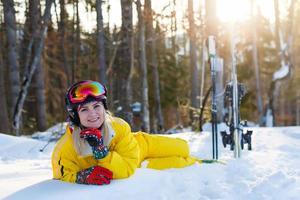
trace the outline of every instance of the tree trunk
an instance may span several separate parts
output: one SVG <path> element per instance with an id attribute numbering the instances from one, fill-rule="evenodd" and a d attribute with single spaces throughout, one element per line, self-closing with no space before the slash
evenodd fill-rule
<path id="1" fill-rule="evenodd" d="M 71 82 L 74 83 L 77 79 L 77 68 L 79 60 L 80 43 L 80 27 L 79 8 L 79 0 L 75 0 L 73 4 L 73 32 L 72 30 L 73 37 L 73 41 L 72 47 L 73 45 L 72 58 L 72 78 Z M 76 24 L 76 29 L 74 28 L 75 26 Z"/>
<path id="2" fill-rule="evenodd" d="M 293 73 L 290 75 L 292 76 L 289 81 L 289 82 L 293 82 L 293 79 L 296 78 L 297 75 L 295 67 L 296 65 L 297 67 L 295 57 L 294 38 L 297 34 L 295 26 L 296 22 L 295 24 L 296 18 L 294 12 L 295 12 L 295 8 L 297 5 L 295 0 L 292 0 L 290 4 L 289 11 L 288 19 L 289 19 L 287 31 L 288 35 L 289 34 L 287 38 L 287 46 L 289 47 L 287 51 L 288 52 L 290 65 L 292 69 L 291 70 Z M 288 103 L 286 103 L 287 107 L 287 111 L 289 116 L 297 118 L 293 113 L 292 101 L 290 99 Z M 296 123 L 289 121 L 288 125 L 293 125 Z M 289 86 L 292 84 L 288 83 Z M 288 87 L 285 88 L 288 89 Z M 297 110 L 297 105 L 296 108 Z"/>
<path id="3" fill-rule="evenodd" d="M 252 41 L 253 49 L 252 53 L 253 63 L 255 71 L 256 89 L 257 105 L 259 118 L 259 124 L 262 125 L 263 109 L 262 97 L 261 92 L 259 66 L 258 61 L 257 44 L 257 40 L 256 21 L 256 16 L 255 11 L 256 7 L 254 1 L 255 0 L 252 0 L 252 18 L 253 22 L 252 27 Z"/>
<path id="4" fill-rule="evenodd" d="M 115 68 L 114 66 L 115 60 L 116 57 L 119 49 L 120 43 L 120 34 L 117 34 L 117 29 L 115 24 L 112 34 L 112 41 L 116 41 L 115 43 L 111 43 L 112 47 L 113 45 L 113 50 L 111 50 L 108 67 L 106 73 L 106 74 L 108 78 L 107 83 L 108 81 L 108 89 L 109 87 L 108 93 L 109 91 L 108 97 L 109 102 L 116 102 L 110 107 L 113 108 L 115 112 L 117 109 L 117 96 L 115 93 L 117 85 L 118 79 L 115 80 L 115 76 L 117 76 L 113 73 Z"/>
<path id="5" fill-rule="evenodd" d="M 205 37 L 206 39 L 205 33 L 205 29 L 204 25 L 205 21 L 205 15 L 203 18 L 204 6 L 203 4 L 199 4 L 200 7 L 199 8 L 200 13 L 199 14 L 199 19 L 201 22 L 201 31 L 200 29 L 202 39 L 201 48 L 201 76 L 200 81 L 201 79 L 200 88 L 200 114 L 203 109 L 202 107 L 204 99 L 205 85 L 205 77 L 206 57 L 206 44 Z M 200 127 L 199 128 L 201 132 L 202 130 L 202 119 L 199 115 L 199 123 Z"/>
<path id="6" fill-rule="evenodd" d="M 297 99 L 296 104 L 296 125 L 299 126 L 300 124 L 300 104 L 299 106 L 300 103 L 299 98 L 298 98 Z M 297 91 L 297 95 L 298 96 L 296 97 L 299 97 L 300 93 L 298 92 Z"/>
<path id="7" fill-rule="evenodd" d="M 45 81 L 43 66 L 41 64 L 41 59 L 38 63 L 38 64 L 35 75 L 35 81 L 34 79 L 36 86 L 35 92 L 36 98 L 36 107 L 37 111 L 36 115 L 37 121 L 37 127 L 38 131 L 45 131 L 47 128 L 46 108 L 45 91 L 45 85 L 44 81 Z"/>
<path id="8" fill-rule="evenodd" d="M 189 0 L 188 3 L 188 10 L 189 28 L 190 48 L 190 62 L 191 82 L 191 106 L 195 108 L 198 108 L 199 106 L 199 102 L 197 99 L 197 98 L 199 95 L 199 83 L 198 72 L 197 59 L 196 40 L 195 32 L 194 28 L 195 26 L 194 19 L 193 0 Z"/>
<path id="9" fill-rule="evenodd" d="M 148 34 L 147 42 L 149 42 L 150 60 L 150 65 L 152 69 L 153 73 L 154 89 L 155 109 L 155 115 L 157 119 L 157 130 L 154 129 L 155 132 L 162 133 L 164 129 L 164 122 L 161 105 L 159 82 L 158 67 L 157 57 L 156 50 L 156 36 L 153 29 L 153 18 L 152 11 L 151 0 L 145 0 L 145 7 L 144 9 L 146 21 L 146 31 Z"/>
<path id="10" fill-rule="evenodd" d="M 176 0 L 173 0 L 172 4 L 172 8 L 171 23 L 171 36 L 172 48 L 172 52 L 174 56 L 175 60 L 175 61 L 176 66 L 178 61 L 177 56 L 178 58 L 177 53 L 176 38 L 177 34 L 177 25 L 176 8 Z"/>
<path id="11" fill-rule="evenodd" d="M 53 0 L 46 0 L 46 4 L 44 14 L 42 21 L 42 25 L 40 30 L 36 34 L 32 35 L 38 40 L 37 46 L 34 57 L 33 57 L 31 65 L 28 72 L 24 73 L 25 74 L 24 76 L 21 90 L 19 94 L 14 112 L 13 123 L 13 125 L 16 130 L 16 135 L 19 136 L 19 129 L 21 113 L 24 103 L 32 78 L 33 75 L 39 63 L 41 55 L 44 45 L 44 39 L 46 35 L 49 22 L 50 22 L 50 19 L 51 13 L 50 13 L 52 2 L 53 4 Z"/>
<path id="12" fill-rule="evenodd" d="M 299 88 L 296 92 L 296 99 L 295 104 L 297 105 L 293 108 L 297 110 L 293 110 L 297 113 L 295 114 L 296 116 L 296 124 L 294 125 L 299 126 L 300 124 L 300 91 Z M 298 59 L 296 59 L 296 56 L 294 56 L 295 66 L 299 66 L 299 64 L 300 64 Z M 299 74 L 296 79 L 297 83 L 299 80 Z M 299 73 L 296 74 L 300 73 L 299 72 L 299 68 L 294 71 Z"/>
<path id="13" fill-rule="evenodd" d="M 176 43 L 177 35 L 177 19 L 176 4 L 177 4 L 176 0 L 173 0 L 172 5 L 171 25 L 171 34 L 172 42 L 171 40 L 172 48 L 172 53 L 175 59 L 174 67 L 177 69 L 178 67 L 178 63 L 179 57 L 177 53 L 178 52 L 178 48 Z M 182 121 L 181 119 L 179 107 L 177 105 L 176 110 L 176 124 L 178 125 L 182 125 Z"/>
<path id="14" fill-rule="evenodd" d="M 7 42 L 8 48 L 8 62 L 9 70 L 10 90 L 11 94 L 10 99 L 11 104 L 10 105 L 10 111 L 12 117 L 14 107 L 16 104 L 17 99 L 20 88 L 20 79 L 18 62 L 17 53 L 16 29 L 15 11 L 14 6 L 14 1 L 12 0 L 2 0 L 4 12 L 4 20 L 6 31 Z"/>
<path id="15" fill-rule="evenodd" d="M 282 51 L 281 41 L 282 43 L 283 41 L 283 36 L 281 31 L 280 22 L 280 17 L 279 19 L 280 13 L 279 8 L 279 4 L 278 0 L 274 0 L 275 19 L 275 38 L 276 48 L 277 50 L 280 54 L 280 60 L 281 66 L 285 64 L 284 61 L 284 55 Z M 276 118 L 277 114 L 276 110 L 280 110 L 279 108 L 277 109 L 275 108 L 280 105 L 279 96 L 280 92 L 281 84 L 279 80 L 272 80 L 275 82 L 275 86 L 273 92 L 274 96 L 273 97 L 273 102 L 272 100 L 273 105 L 271 107 L 273 108 L 272 112 L 274 117 L 274 126 L 278 125 L 277 124 L 277 122 Z"/>
<path id="16" fill-rule="evenodd" d="M 110 19 L 111 13 L 110 15 L 111 11 L 111 5 L 109 0 L 107 0 L 107 5 L 106 9 L 107 15 L 107 28 L 110 33 L 110 23 L 111 19 L 110 21 L 111 17 Z"/>
<path id="17" fill-rule="evenodd" d="M 121 42 L 119 50 L 119 61 L 120 63 L 118 67 L 117 82 L 117 86 L 116 95 L 122 110 L 120 114 L 129 124 L 133 125 L 133 115 L 131 110 L 132 96 L 131 79 L 133 67 L 133 60 L 134 56 L 133 47 L 133 33 L 132 10 L 132 0 L 121 0 L 122 17 L 121 36 Z"/>
<path id="18" fill-rule="evenodd" d="M 280 20 L 279 15 L 280 17 L 279 8 L 279 4 L 278 0 L 274 0 L 275 20 L 275 39 L 277 51 L 280 53 L 280 69 L 274 72 L 273 77 L 269 93 L 273 96 L 269 96 L 269 101 L 268 105 L 269 109 L 271 109 L 273 116 L 274 125 L 276 125 L 276 121 L 275 116 L 276 116 L 275 109 L 275 105 L 278 105 L 277 101 L 274 100 L 278 100 L 278 95 L 280 92 L 280 86 L 282 81 L 287 78 L 290 73 L 291 69 L 291 59 L 289 54 L 289 50 L 288 50 L 290 47 L 288 42 L 287 41 L 285 49 L 284 47 L 284 38 L 280 28 Z M 290 11 L 291 13 L 290 20 L 294 19 L 293 18 L 293 6 Z M 285 69 L 286 67 L 288 72 L 283 75 L 281 74 L 282 70 L 287 70 Z M 287 30 L 289 31 L 293 29 L 290 26 Z M 288 32 L 287 35 L 291 34 L 292 33 Z M 289 25 L 292 26 L 292 24 Z M 292 3 L 293 5 L 293 0 Z"/>
<path id="19" fill-rule="evenodd" d="M 145 47 L 145 29 L 144 18 L 143 13 L 141 9 L 141 4 L 140 0 L 136 1 L 137 6 L 137 10 L 139 22 L 139 62 L 141 67 L 142 75 L 142 96 L 143 114 L 142 118 L 143 124 L 143 131 L 150 133 L 150 124 L 148 94 L 148 90 L 147 71 L 146 50 Z"/>
<path id="20" fill-rule="evenodd" d="M 280 50 L 280 24 L 279 13 L 280 15 L 279 10 L 279 4 L 278 0 L 274 0 L 274 5 L 275 21 L 275 41 L 277 50 L 280 52 L 281 48 Z"/>
<path id="21" fill-rule="evenodd" d="M 194 108 L 199 108 L 199 99 L 198 101 L 199 93 L 199 79 L 197 58 L 196 39 L 195 31 L 194 29 L 195 25 L 194 21 L 194 17 L 193 0 L 188 0 L 188 11 L 189 29 L 189 33 L 188 31 L 190 42 L 190 63 L 191 83 L 191 106 Z M 194 111 L 190 111 L 192 112 L 191 114 L 192 124 L 196 124 L 194 122 L 196 119 Z M 194 130 L 197 127 L 193 127 Z"/>
<path id="22" fill-rule="evenodd" d="M 265 118 L 263 122 L 264 124 L 262 125 L 265 125 L 269 127 L 272 127 L 276 125 L 275 112 L 275 101 L 278 96 L 280 86 L 280 82 L 277 80 L 273 78 L 269 91 L 269 98 L 267 106 L 265 112 Z M 278 52 L 282 52 L 280 50 L 280 28 L 279 13 L 278 0 L 274 0 L 275 21 L 275 41 Z M 273 119 L 271 120 L 267 119 L 269 118 Z"/>
<path id="23" fill-rule="evenodd" d="M 4 78 L 4 66 L 2 54 L 3 50 L 2 43 L 0 43 L 0 81 L 0 94 L 3 94 L 1 95 L 0 96 L 0 122 L 1 120 L 0 127 L 0 133 L 8 133 L 10 132 L 9 119 L 8 115 L 7 102 L 5 89 Z M 3 41 L 2 39 L 1 41 Z"/>
<path id="24" fill-rule="evenodd" d="M 45 93 L 45 89 L 43 68 L 41 64 L 41 57 L 40 57 L 37 63 L 36 70 L 36 72 L 34 76 L 35 88 L 34 86 L 35 91 L 36 101 L 36 115 L 37 125 L 38 131 L 45 131 L 47 127 L 46 116 L 46 110 Z M 29 9 L 31 25 L 31 31 L 32 29 L 31 35 L 37 35 L 34 33 L 36 30 L 40 30 L 41 17 L 40 2 L 39 0 L 30 0 L 29 3 Z M 40 38 L 36 38 L 34 42 L 32 55 L 35 55 L 36 55 L 36 51 L 38 50 Z M 34 58 L 33 56 L 32 56 L 31 60 L 31 64 Z"/>
<path id="25" fill-rule="evenodd" d="M 74 68 L 77 68 L 77 66 L 80 66 L 80 53 L 81 41 L 80 34 L 81 32 L 80 28 L 80 24 L 79 7 L 79 0 L 76 0 L 76 38 L 75 42 L 76 48 L 76 60 L 75 65 L 76 67 Z M 76 72 L 74 78 L 75 82 L 77 79 Z"/>
<path id="26" fill-rule="evenodd" d="M 66 17 L 65 0 L 59 0 L 60 6 L 60 21 L 59 25 L 58 30 L 60 37 L 60 47 L 61 55 L 63 63 L 64 70 L 67 78 L 67 84 L 70 85 L 71 81 L 71 70 L 67 59 L 67 55 L 65 45 L 65 23 Z"/>
<path id="27" fill-rule="evenodd" d="M 278 125 L 280 126 L 284 126 L 288 125 L 286 123 L 286 118 L 290 117 L 289 116 L 287 112 L 287 110 L 286 106 L 287 106 L 285 94 L 284 92 L 286 88 L 284 84 L 282 84 L 280 90 L 278 108 L 278 112 L 277 112 L 280 117 L 281 121 L 278 122 Z"/>
<path id="28" fill-rule="evenodd" d="M 98 67 L 100 74 L 100 82 L 104 84 L 105 85 L 107 84 L 106 75 L 106 69 L 105 50 L 104 31 L 103 24 L 102 5 L 102 0 L 96 0 L 97 21 L 97 49 L 98 63 Z"/>
<path id="29" fill-rule="evenodd" d="M 204 92 L 205 76 L 205 69 L 206 65 L 205 58 L 206 49 L 205 45 L 205 41 L 203 39 L 202 44 L 201 61 L 201 76 L 200 93 L 200 110 L 201 110 L 205 109 L 202 107 L 203 103 L 205 96 L 204 98 L 204 94 L 205 90 Z M 200 131 L 202 131 L 202 127 L 199 127 Z M 200 120 L 199 124 L 202 125 L 202 123 Z M 199 119 L 201 120 L 202 119 L 199 115 Z"/>
<path id="30" fill-rule="evenodd" d="M 23 37 L 20 45 L 19 52 L 19 60 L 21 76 L 23 73 L 27 71 L 27 67 L 29 66 L 31 53 L 32 48 L 33 44 L 33 39 L 31 42 L 30 40 L 32 37 L 31 33 L 33 31 L 29 29 L 31 28 L 30 22 L 30 11 L 29 13 L 30 8 L 29 7 L 31 6 L 26 6 L 26 18 L 23 30 Z"/>

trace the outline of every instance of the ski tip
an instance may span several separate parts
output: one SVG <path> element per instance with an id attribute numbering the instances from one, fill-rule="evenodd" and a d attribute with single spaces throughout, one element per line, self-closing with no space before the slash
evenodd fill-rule
<path id="1" fill-rule="evenodd" d="M 204 159 L 200 160 L 201 162 L 202 163 L 211 164 L 216 163 L 225 165 L 227 164 L 223 161 L 211 159 Z"/>

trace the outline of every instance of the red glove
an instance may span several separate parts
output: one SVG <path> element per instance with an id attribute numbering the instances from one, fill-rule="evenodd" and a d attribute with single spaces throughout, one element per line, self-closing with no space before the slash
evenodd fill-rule
<path id="1" fill-rule="evenodd" d="M 101 159 L 105 157 L 108 153 L 108 149 L 107 147 L 103 145 L 103 142 L 102 135 L 100 130 L 95 128 L 89 128 L 82 131 L 81 130 L 80 137 L 85 139 L 89 144 L 92 148 L 94 157 L 96 159 Z"/>
<path id="2" fill-rule="evenodd" d="M 94 166 L 80 171 L 77 173 L 76 182 L 77 183 L 81 184 L 96 185 L 110 184 L 110 180 L 112 180 L 113 173 L 109 170 L 100 166 Z"/>
<path id="3" fill-rule="evenodd" d="M 86 139 L 90 145 L 91 146 L 98 146 L 102 139 L 102 135 L 100 130 L 95 128 L 89 128 L 82 130 L 80 133 L 80 137 Z M 102 142 L 103 144 L 103 141 Z"/>

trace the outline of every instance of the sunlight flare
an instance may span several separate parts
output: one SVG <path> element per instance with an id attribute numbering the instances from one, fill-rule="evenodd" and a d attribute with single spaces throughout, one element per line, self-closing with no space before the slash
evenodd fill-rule
<path id="1" fill-rule="evenodd" d="M 225 0 L 227 1 L 221 0 L 217 0 L 217 17 L 218 17 L 220 21 L 227 22 L 233 22 L 244 21 L 250 17 L 251 15 L 251 4 L 249 0 Z"/>

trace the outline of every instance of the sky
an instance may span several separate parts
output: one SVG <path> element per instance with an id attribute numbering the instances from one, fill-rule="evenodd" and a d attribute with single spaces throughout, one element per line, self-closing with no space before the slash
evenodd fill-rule
<path id="1" fill-rule="evenodd" d="M 230 20 L 245 20 L 250 14 L 249 0 L 217 0 L 217 15 L 219 19 L 226 22 Z M 121 12 L 120 1 L 114 1 L 110 0 L 111 5 L 110 23 L 119 26 L 121 25 Z M 160 0 L 158 1 L 152 1 L 152 6 L 154 10 L 158 13 L 166 13 L 166 14 L 170 13 L 173 8 L 170 4 L 170 0 Z M 177 18 L 179 22 L 184 16 L 187 8 L 187 2 L 189 1 L 183 0 L 177 0 L 176 3 Z M 92 30 L 96 25 L 95 14 L 86 14 L 82 11 L 82 18 L 87 18 L 87 22 L 85 26 L 86 30 Z M 198 1 L 194 0 L 194 7 L 195 13 L 199 11 L 200 8 L 203 4 L 203 0 Z M 134 24 L 136 21 L 137 15 L 135 6 L 133 6 L 133 14 Z M 268 4 L 270 4 L 271 0 L 264 0 L 264 4 L 261 5 L 269 8 Z M 272 15 L 272 10 L 267 8 L 266 15 Z M 106 23 L 108 20 L 108 16 L 107 14 L 103 16 Z M 81 10 L 84 11 L 84 6 L 85 5 L 81 4 Z M 167 20 L 165 23 L 169 23 Z"/>
<path id="2" fill-rule="evenodd" d="M 251 17 L 251 0 L 217 0 L 217 16 L 221 22 L 238 21 L 244 21 Z M 121 12 L 120 1 L 113 0 L 104 1 L 103 10 L 103 17 L 106 24 L 110 18 L 110 24 L 120 26 L 121 24 Z M 80 16 L 83 22 L 85 20 L 84 30 L 90 31 L 96 27 L 96 13 L 85 13 L 85 5 L 81 1 L 80 6 Z M 256 7 L 260 9 L 263 15 L 272 21 L 274 20 L 274 9 L 273 0 L 260 0 L 255 2 Z M 164 13 L 169 14 L 173 8 L 172 6 L 169 6 L 171 0 L 160 0 L 158 1 L 152 1 L 152 6 L 154 10 L 158 13 Z M 177 18 L 179 22 L 184 16 L 187 8 L 187 0 L 177 0 L 176 3 Z M 204 4 L 205 0 L 194 0 L 194 10 L 196 14 Z M 285 16 L 287 12 L 286 2 L 291 2 L 284 0 L 279 0 L 281 11 L 281 15 Z M 137 20 L 136 8 L 134 4 L 133 9 L 133 14 L 134 24 Z M 110 16 L 109 18 L 106 9 L 109 2 L 111 5 Z M 67 9 L 71 12 L 72 8 L 70 7 Z M 164 22 L 168 24 L 168 21 Z"/>
<path id="3" fill-rule="evenodd" d="M 251 16 L 251 0 L 217 0 L 217 15 L 221 22 L 238 21 L 243 21 Z M 106 23 L 110 20 L 111 27 L 114 25 L 121 26 L 121 9 L 119 0 L 105 0 L 103 6 L 103 14 L 104 22 Z M 79 5 L 80 19 L 84 30 L 89 32 L 96 28 L 96 12 L 86 12 L 86 6 L 84 1 L 80 1 Z M 268 18 L 272 21 L 274 21 L 274 11 L 273 0 L 256 0 L 256 4 L 260 9 L 263 15 Z M 158 13 L 162 13 L 169 14 L 173 8 L 171 6 L 167 6 L 174 0 L 160 0 L 158 1 L 152 1 L 152 6 L 154 10 Z M 176 0 L 176 4 L 177 18 L 179 22 L 185 15 L 187 8 L 187 0 Z M 25 22 L 24 12 L 25 14 L 25 4 L 23 0 L 14 0 L 22 6 L 18 6 L 17 15 L 17 20 L 21 22 Z M 281 16 L 285 16 L 287 13 L 288 5 L 291 0 L 279 0 Z M 194 9 L 195 13 L 198 13 L 201 6 L 204 5 L 205 0 L 194 0 Z M 133 15 L 134 23 L 136 23 L 137 19 L 136 7 L 134 3 L 133 10 Z M 52 10 L 52 17 L 54 22 L 57 21 L 56 17 L 55 9 L 53 5 Z M 110 16 L 108 16 L 107 11 L 107 6 L 109 3 L 111 5 Z M 73 8 L 70 4 L 67 8 L 68 12 L 72 13 Z M 59 16 L 59 6 L 57 6 L 56 11 Z M 169 23 L 169 21 L 165 21 L 165 23 Z"/>
<path id="4" fill-rule="evenodd" d="M 261 128 L 257 127 L 250 127 L 253 132 L 252 145 L 253 151 L 243 150 L 241 159 L 235 159 L 229 148 L 223 148 L 219 136 L 219 159 L 226 164 L 201 164 L 197 163 L 189 167 L 177 169 L 157 170 L 145 168 L 138 168 L 130 178 L 113 180 L 110 185 L 98 186 L 74 184 L 52 179 L 51 154 L 55 144 L 51 142 L 41 153 L 40 149 L 44 147 L 51 134 L 50 130 L 34 134 L 35 139 L 27 137 L 18 137 L 0 134 L 0 199 L 10 200 L 53 199 L 62 199 L 66 198 L 74 200 L 102 199 L 111 200 L 117 199 L 128 200 L 134 199 L 153 200 L 180 200 L 184 199 L 193 200 L 238 200 L 242 199 L 253 200 L 268 200 L 272 199 L 285 200 L 294 200 L 299 199 L 300 189 L 300 127 Z M 184 130 L 180 133 L 169 135 L 169 137 L 177 137 L 188 141 L 191 154 L 200 158 L 211 159 L 211 124 L 205 124 L 203 133 Z M 63 132 L 62 125 L 58 124 L 51 130 L 57 132 Z M 218 130 L 224 130 L 225 126 L 218 126 Z"/>

